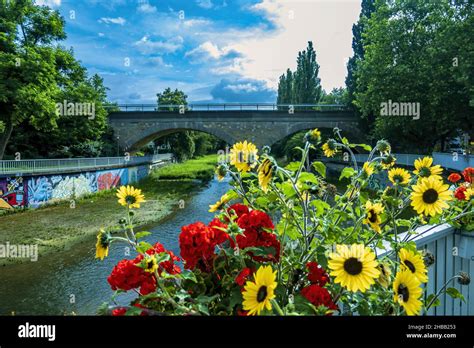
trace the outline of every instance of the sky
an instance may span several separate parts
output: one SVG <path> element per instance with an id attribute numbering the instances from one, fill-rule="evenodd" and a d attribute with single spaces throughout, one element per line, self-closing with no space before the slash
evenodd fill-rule
<path id="1" fill-rule="evenodd" d="M 108 97 L 112 102 L 139 104 L 156 103 L 156 94 L 168 87 L 183 90 L 188 96 L 188 102 L 275 102 L 279 76 L 289 68 L 295 71 L 297 54 L 306 48 L 308 41 L 313 41 L 320 67 L 319 75 L 323 88 L 328 92 L 334 88 L 344 86 L 347 59 L 352 55 L 352 24 L 358 20 L 361 0 L 36 0 L 37 4 L 46 5 L 58 10 L 65 17 L 67 38 L 63 45 L 73 48 L 75 56 L 88 70 L 90 74 L 96 73 L 103 77 L 105 85 L 109 88 Z"/>

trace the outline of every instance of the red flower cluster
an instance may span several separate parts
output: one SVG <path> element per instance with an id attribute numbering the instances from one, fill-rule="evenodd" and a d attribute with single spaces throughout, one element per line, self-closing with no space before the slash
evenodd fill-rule
<path id="1" fill-rule="evenodd" d="M 305 287 L 301 290 L 301 294 L 312 304 L 317 307 L 322 305 L 332 310 L 337 310 L 338 308 L 336 304 L 333 301 L 327 289 L 315 284 Z"/>
<path id="2" fill-rule="evenodd" d="M 234 204 L 227 209 L 227 213 L 230 215 L 234 215 L 231 213 L 233 213 L 238 217 L 236 218 L 240 218 L 242 215 L 247 214 L 250 212 L 248 207 L 246 205 L 238 203 L 237 203 L 235 204 Z"/>
<path id="3" fill-rule="evenodd" d="M 453 183 L 459 182 L 458 181 L 462 178 L 460 177 L 462 176 L 457 173 L 453 173 L 448 176 L 448 180 Z"/>
<path id="4" fill-rule="evenodd" d="M 308 276 L 309 281 L 313 284 L 314 284 L 318 285 L 322 287 L 326 285 L 325 284 L 329 282 L 329 276 L 323 268 L 316 262 L 308 262 L 306 265 L 306 269 L 307 267 L 309 273 Z"/>
<path id="5" fill-rule="evenodd" d="M 252 269 L 246 267 L 239 273 L 235 279 L 235 283 L 238 284 L 242 290 L 244 286 L 247 281 L 250 280 L 251 276 L 253 273 Z"/>
<path id="6" fill-rule="evenodd" d="M 122 290 L 126 291 L 140 287 L 139 294 L 146 295 L 156 290 L 156 281 L 155 277 L 152 273 L 146 272 L 142 268 L 137 266 L 143 259 L 143 255 L 139 254 L 134 260 L 123 259 L 115 266 L 107 279 L 113 291 L 114 290 Z M 156 243 L 153 248 L 147 251 L 148 255 L 165 252 L 170 255 L 170 259 L 159 264 L 158 272 L 160 275 L 163 270 L 171 274 L 176 274 L 181 272 L 180 268 L 173 263 L 180 260 L 173 252 L 165 249 L 162 244 Z"/>
<path id="7" fill-rule="evenodd" d="M 185 262 L 185 268 L 189 269 L 193 269 L 197 266 L 203 271 L 210 271 L 213 260 L 215 256 L 215 246 L 224 242 L 229 238 L 226 232 L 225 232 L 215 227 L 221 227 L 225 228 L 227 226 L 216 218 L 207 226 L 201 222 L 197 222 L 183 227 L 179 237 L 179 241 L 181 256 Z"/>
<path id="8" fill-rule="evenodd" d="M 462 174 L 463 174 L 464 179 L 466 182 L 473 183 L 474 181 L 474 169 L 473 167 L 469 167 L 465 169 Z"/>
<path id="9" fill-rule="evenodd" d="M 240 249 L 244 249 L 248 247 L 260 247 L 273 248 L 274 252 L 264 256 L 252 256 L 252 258 L 258 262 L 271 261 L 278 261 L 280 254 L 280 243 L 275 234 L 265 231 L 265 229 L 269 230 L 273 230 L 274 226 L 269 216 L 264 212 L 257 210 L 253 210 L 250 212 L 246 212 L 242 209 L 238 208 L 241 213 L 240 217 L 236 221 L 239 227 L 246 231 L 241 235 L 239 235 L 235 238 Z M 231 241 L 231 246 L 235 247 L 233 241 Z"/>
<path id="10" fill-rule="evenodd" d="M 113 309 L 111 313 L 112 316 L 124 316 L 126 313 L 128 308 L 120 307 L 119 308 Z M 132 306 L 139 308 L 147 308 L 137 303 Z M 145 311 L 141 311 L 140 315 L 142 316 L 146 316 L 149 314 Z"/>
<path id="11" fill-rule="evenodd" d="M 467 189 L 467 188 L 463 186 L 460 186 L 455 190 L 454 195 L 458 200 L 465 200 L 466 196 L 465 197 L 465 193 Z"/>

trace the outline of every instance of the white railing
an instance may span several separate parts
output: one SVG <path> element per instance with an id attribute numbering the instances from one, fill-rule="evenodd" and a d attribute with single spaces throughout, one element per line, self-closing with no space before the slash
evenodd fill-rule
<path id="1" fill-rule="evenodd" d="M 434 152 L 432 155 L 433 160 L 433 164 L 440 165 L 445 168 L 461 171 L 468 167 L 474 167 L 474 155 L 467 155 L 452 153 L 444 153 Z M 415 160 L 426 156 L 428 155 L 412 154 L 401 154 L 395 153 L 391 154 L 396 158 L 397 165 L 409 166 L 413 167 L 413 165 Z M 359 163 L 362 163 L 366 161 L 368 157 L 368 154 L 355 154 L 356 161 Z M 331 158 L 326 158 L 323 156 L 319 156 L 318 159 L 321 160 L 331 161 Z M 333 159 L 335 161 L 343 161 L 340 156 Z M 350 163 L 350 156 L 348 160 L 343 162 Z"/>
<path id="2" fill-rule="evenodd" d="M 172 154 L 158 154 L 149 156 L 135 157 L 108 157 L 86 158 L 49 159 L 10 160 L 0 161 L 0 175 L 22 174 L 49 173 L 90 169 L 109 167 L 115 167 L 136 165 L 149 163 L 153 163 L 171 160 Z"/>

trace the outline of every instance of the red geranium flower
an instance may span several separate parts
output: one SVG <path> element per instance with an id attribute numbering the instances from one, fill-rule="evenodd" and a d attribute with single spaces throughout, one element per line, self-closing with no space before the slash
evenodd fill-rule
<path id="1" fill-rule="evenodd" d="M 249 213 L 243 215 L 236 221 L 240 228 L 246 230 L 243 234 L 236 237 L 237 244 L 241 250 L 250 247 L 264 247 L 274 251 L 265 256 L 252 256 L 253 259 L 259 262 L 272 261 L 278 261 L 280 253 L 280 243 L 275 234 L 265 231 L 268 230 L 273 230 L 274 226 L 269 216 L 265 212 L 254 210 Z M 233 241 L 231 239 L 231 246 L 234 247 Z M 249 255 L 253 255 L 251 252 Z"/>
<path id="2" fill-rule="evenodd" d="M 238 203 L 231 205 L 227 210 L 228 214 L 231 215 L 232 211 L 233 210 L 237 216 L 237 218 L 240 218 L 243 214 L 247 214 L 249 213 L 249 209 L 246 205 Z"/>
<path id="3" fill-rule="evenodd" d="M 473 167 L 469 167 L 465 169 L 462 174 L 463 174 L 464 179 L 466 182 L 473 183 L 474 179 L 474 169 Z"/>
<path id="4" fill-rule="evenodd" d="M 214 218 L 208 225 L 210 229 L 211 234 L 210 238 L 212 242 L 216 245 L 219 245 L 223 243 L 229 239 L 229 235 L 224 231 L 221 228 L 227 229 L 227 225 L 219 220 L 219 218 Z"/>
<path id="5" fill-rule="evenodd" d="M 113 291 L 114 290 L 122 290 L 127 291 L 136 288 L 140 287 L 147 273 L 141 268 L 137 266 L 134 260 L 128 260 L 124 259 L 119 262 L 113 269 L 111 273 L 107 279 Z"/>
<path id="6" fill-rule="evenodd" d="M 114 316 L 124 316 L 127 311 L 127 308 L 120 307 L 122 308 L 117 308 L 112 310 L 111 315 Z"/>
<path id="7" fill-rule="evenodd" d="M 301 294 L 312 304 L 317 307 L 323 305 L 329 309 L 334 310 L 338 309 L 337 305 L 333 301 L 327 289 L 319 286 L 315 284 L 313 284 L 306 287 L 301 290 Z"/>
<path id="8" fill-rule="evenodd" d="M 461 175 L 457 173 L 453 173 L 448 176 L 448 180 L 453 183 L 456 183 L 457 182 L 461 179 Z"/>
<path id="9" fill-rule="evenodd" d="M 247 267 L 243 269 L 242 270 L 235 279 L 235 282 L 242 288 L 243 288 L 245 284 L 249 279 L 253 273 L 252 269 L 251 269 Z"/>
<path id="10" fill-rule="evenodd" d="M 322 287 L 323 286 L 327 283 L 329 282 L 329 276 L 323 268 L 316 262 L 307 262 L 306 266 L 309 272 L 308 277 L 308 278 L 312 284 L 316 284 Z"/>
<path id="11" fill-rule="evenodd" d="M 214 233 L 212 229 L 201 222 L 197 222 L 192 224 L 182 227 L 182 231 L 179 236 L 180 251 L 181 255 L 185 262 L 185 268 L 189 269 L 193 269 L 197 266 L 204 271 L 209 271 L 214 257 L 215 244 L 213 238 Z"/>
<path id="12" fill-rule="evenodd" d="M 467 189 L 467 188 L 463 186 L 460 186 L 455 190 L 454 195 L 458 200 L 465 200 L 466 196 L 465 197 L 465 193 Z"/>

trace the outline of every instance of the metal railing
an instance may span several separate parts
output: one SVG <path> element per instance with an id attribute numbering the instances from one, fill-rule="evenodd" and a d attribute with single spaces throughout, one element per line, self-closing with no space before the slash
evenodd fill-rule
<path id="1" fill-rule="evenodd" d="M 474 155 L 466 155 L 434 152 L 432 155 L 434 165 L 439 165 L 445 168 L 461 171 L 468 167 L 474 166 Z M 415 160 L 429 155 L 413 154 L 402 154 L 394 153 L 393 155 L 396 159 L 396 164 L 411 167 L 413 167 Z M 340 155 L 334 158 L 327 158 L 323 156 L 318 156 L 318 160 L 332 161 L 350 163 L 350 157 L 348 161 L 344 161 L 341 154 Z M 368 154 L 355 154 L 356 161 L 359 163 L 365 162 L 368 158 Z"/>
<path id="2" fill-rule="evenodd" d="M 149 163 L 153 163 L 170 160 L 172 156 L 171 154 L 158 154 L 156 155 L 138 157 L 108 157 L 86 158 L 49 159 L 10 160 L 0 161 L 0 175 L 46 173 L 53 173 L 57 172 L 110 167 L 128 166 Z"/>
<path id="3" fill-rule="evenodd" d="M 469 285 L 462 285 L 455 280 L 449 280 L 462 271 L 468 273 L 472 278 L 474 275 L 474 250 L 471 245 L 474 245 L 474 234 L 461 231 L 447 224 L 436 226 L 426 225 L 418 228 L 414 234 L 410 235 L 406 233 L 402 233 L 398 236 L 399 240 L 407 240 L 415 242 L 418 249 L 426 250 L 433 254 L 435 263 L 428 268 L 428 282 L 422 286 L 427 290 L 423 293 L 425 302 L 429 295 L 436 293 L 442 289 L 445 283 L 449 281 L 447 288 L 451 287 L 455 288 L 464 296 L 465 302 L 458 299 L 454 299 L 448 295 L 442 293 L 439 298 L 439 306 L 429 308 L 428 315 L 474 315 L 474 284 L 473 280 Z M 394 255 L 389 242 L 383 242 L 384 249 L 376 249 L 379 256 L 388 253 Z"/>
<path id="4" fill-rule="evenodd" d="M 299 111 L 344 111 L 349 110 L 347 106 L 336 104 L 285 104 L 263 103 L 195 103 L 186 105 L 164 104 L 159 105 L 155 104 L 121 104 L 114 106 L 105 107 L 112 110 L 117 109 L 122 112 L 177 112 L 181 110 L 187 111 L 286 111 L 290 110 Z"/>

